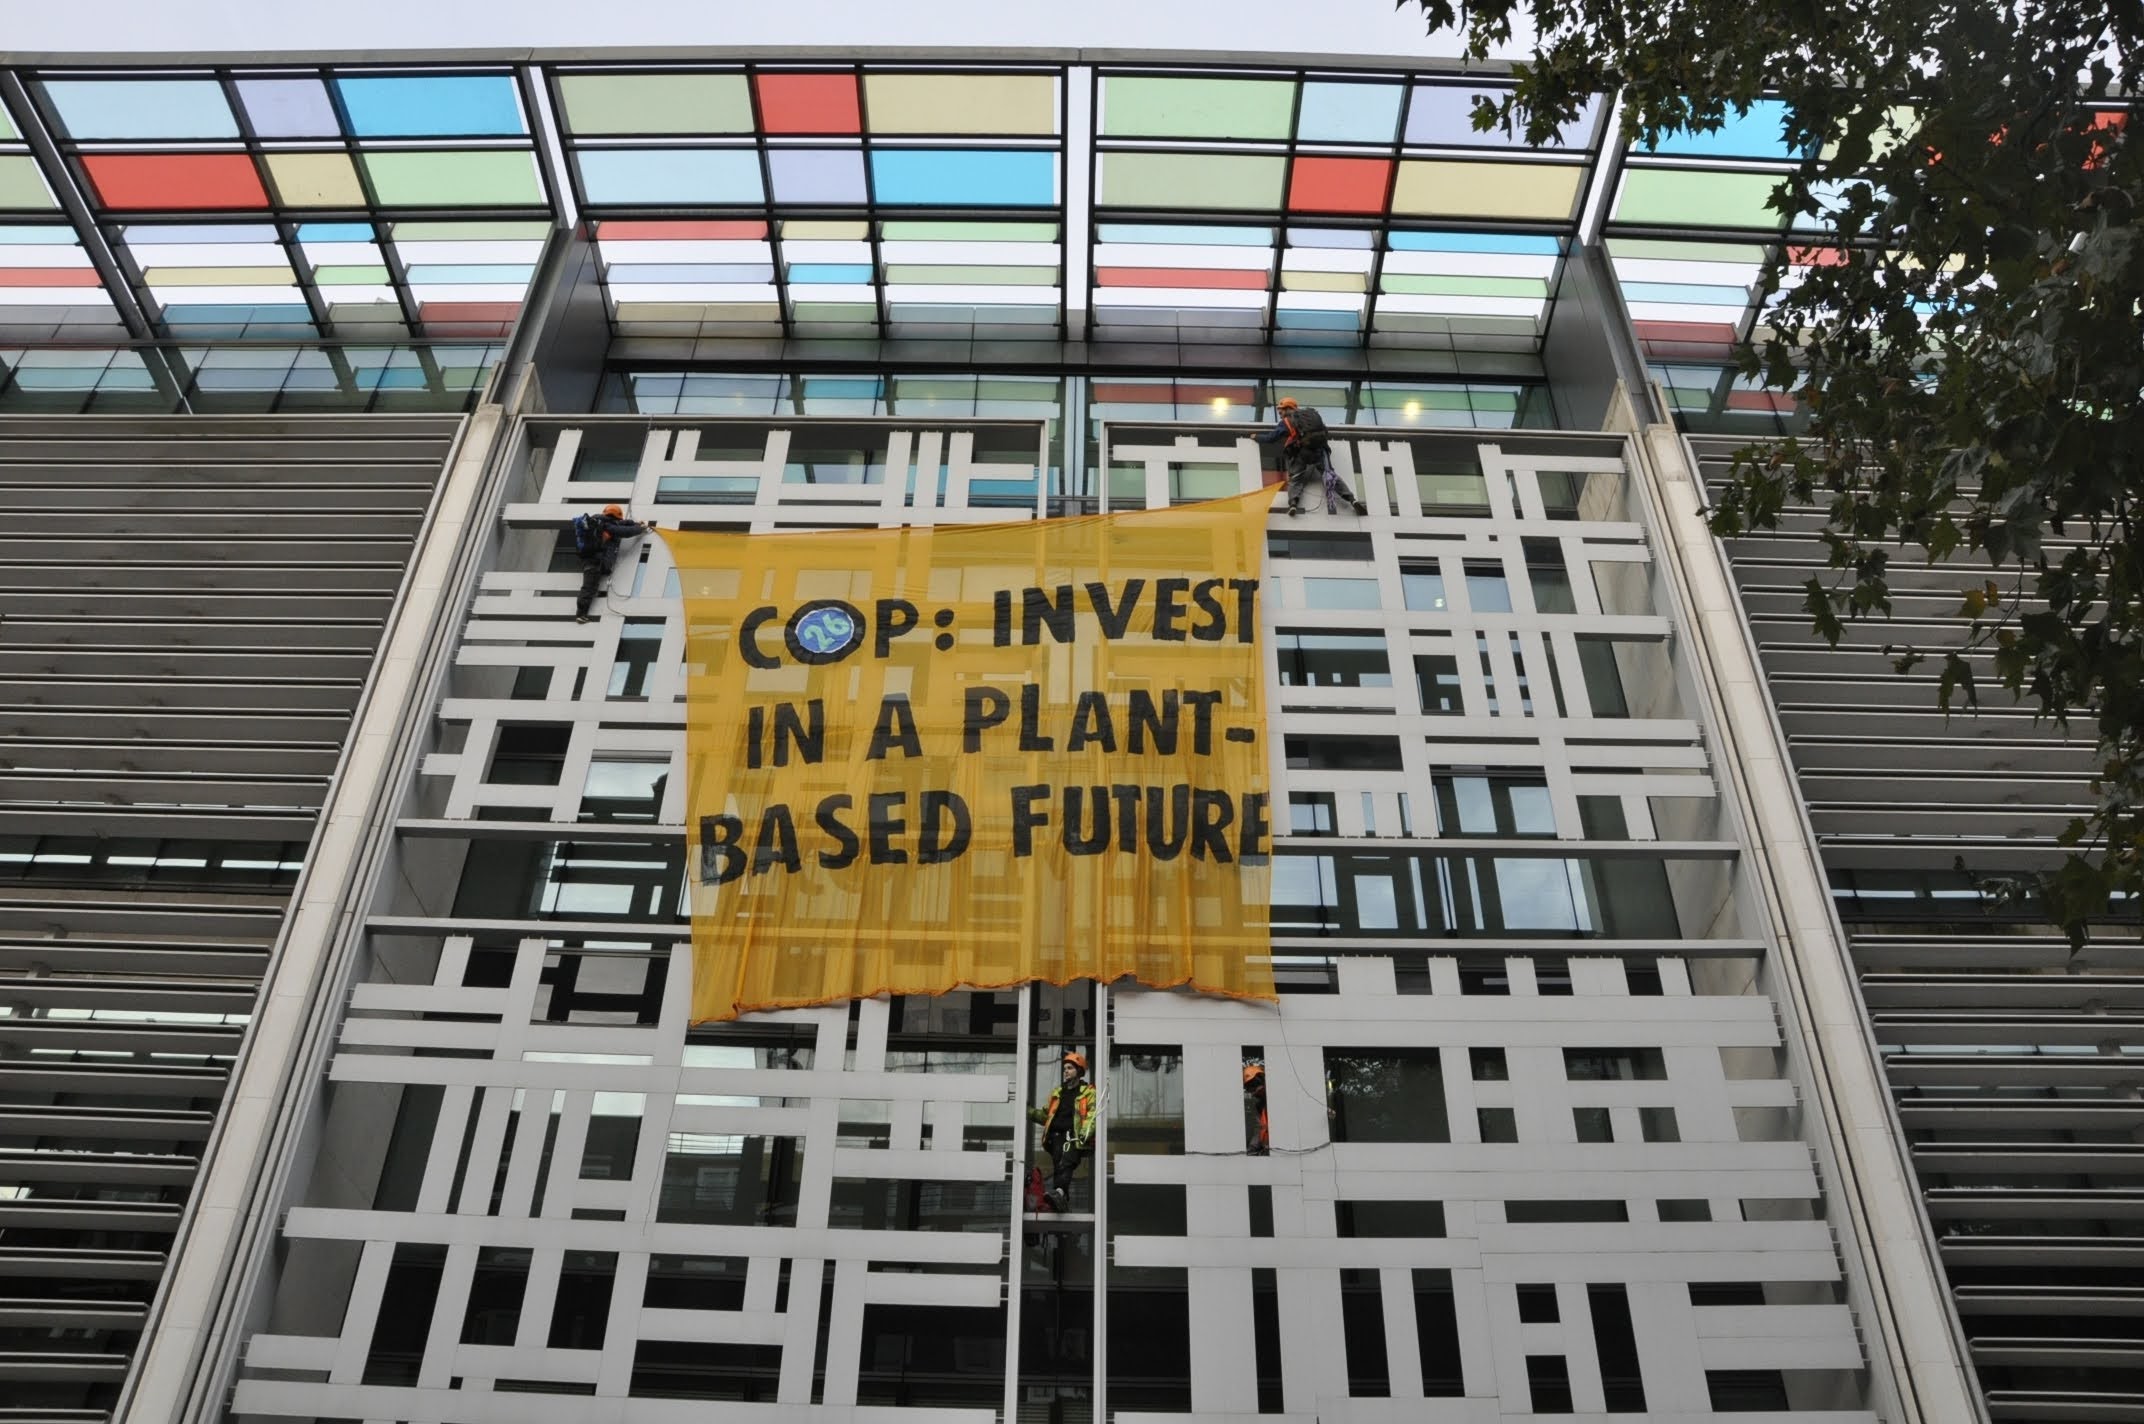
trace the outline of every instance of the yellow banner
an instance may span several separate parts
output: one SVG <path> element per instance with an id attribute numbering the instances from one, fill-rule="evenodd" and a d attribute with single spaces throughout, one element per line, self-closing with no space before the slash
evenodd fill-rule
<path id="1" fill-rule="evenodd" d="M 1259 589 L 1270 488 L 1250 495 L 1154 511 L 1009 524 L 747 535 L 664 531 L 681 573 L 688 628 L 688 800 L 697 1022 L 852 998 L 1091 978 L 1273 998 L 1268 935 L 1271 817 Z"/>

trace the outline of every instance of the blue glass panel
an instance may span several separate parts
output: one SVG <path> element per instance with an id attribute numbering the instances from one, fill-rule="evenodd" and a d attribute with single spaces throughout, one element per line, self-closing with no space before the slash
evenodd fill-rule
<path id="1" fill-rule="evenodd" d="M 242 79 L 236 82 L 248 117 L 256 134 L 263 138 L 341 136 L 342 129 L 324 84 L 315 78 L 290 79 Z"/>
<path id="2" fill-rule="evenodd" d="M 794 284 L 858 284 L 871 282 L 873 269 L 867 264 L 794 264 L 787 269 L 787 280 Z"/>
<path id="3" fill-rule="evenodd" d="M 512 77 L 504 75 L 339 78 L 335 80 L 354 133 L 361 137 L 508 135 L 526 133 Z"/>
<path id="4" fill-rule="evenodd" d="M 1506 254 L 1555 256 L 1561 253 L 1560 241 L 1554 237 L 1490 233 L 1393 231 L 1388 235 L 1390 247 L 1395 250 L 1502 253 Z"/>
<path id="5" fill-rule="evenodd" d="M 1384 144 L 1392 141 L 1397 127 L 1402 91 L 1398 85 L 1307 82 L 1302 87 L 1297 136 L 1301 140 Z"/>
<path id="6" fill-rule="evenodd" d="M 874 399 L 882 394 L 883 382 L 875 378 L 831 378 L 809 377 L 803 381 L 803 393 L 806 399 L 820 398 Z"/>
<path id="7" fill-rule="evenodd" d="M 1312 310 L 1294 310 L 1283 308 L 1274 313 L 1277 326 L 1298 329 L 1343 330 L 1353 331 L 1359 328 L 1360 317 L 1357 313 Z"/>
<path id="8" fill-rule="evenodd" d="M 369 223 L 315 223 L 300 225 L 297 231 L 298 240 L 302 243 L 371 242 L 376 240 L 376 232 Z"/>
<path id="9" fill-rule="evenodd" d="M 655 150 L 582 150 L 578 158 L 584 189 L 591 204 L 647 204 L 669 206 L 691 203 L 758 204 L 764 197 L 757 154 L 749 150 Z"/>
<path id="10" fill-rule="evenodd" d="M 1273 229 L 1249 227 L 1212 227 L 1189 225 L 1136 225 L 1102 224 L 1098 230 L 1100 242 L 1108 243 L 1183 245 L 1270 246 L 1274 240 Z"/>
<path id="11" fill-rule="evenodd" d="M 1416 146 L 1525 147 L 1522 134 L 1506 135 L 1500 127 L 1481 132 L 1472 128 L 1471 115 L 1477 94 L 1497 99 L 1502 91 L 1488 85 L 1480 89 L 1462 86 L 1420 86 L 1415 89 L 1409 105 L 1404 142 Z M 1601 107 L 1597 98 L 1575 119 L 1558 130 L 1557 141 L 1544 146 L 1544 151 L 1583 146 L 1592 139 Z"/>
<path id="12" fill-rule="evenodd" d="M 218 84 L 212 80 L 65 80 L 46 81 L 45 88 L 71 137 L 78 140 L 150 138 L 237 138 L 240 130 Z"/>
<path id="13" fill-rule="evenodd" d="M 1720 306 L 1741 310 L 1747 305 L 1751 294 L 1749 288 L 1734 286 L 1636 282 L 1621 283 L 1621 291 L 1626 301 Z"/>
<path id="14" fill-rule="evenodd" d="M 1786 116 L 1786 104 L 1777 100 L 1758 100 L 1753 103 L 1748 113 L 1740 116 L 1729 114 L 1720 130 L 1710 133 L 1680 133 L 1664 136 L 1657 148 L 1637 151 L 1671 155 L 1736 157 L 1787 160 L 1797 157 L 1782 140 L 1782 125 Z"/>
<path id="15" fill-rule="evenodd" d="M 769 165 L 776 202 L 858 204 L 866 202 L 866 186 L 861 149 L 779 149 L 769 153 Z"/>
<path id="16" fill-rule="evenodd" d="M 878 203 L 947 206 L 1047 206 L 1056 203 L 1056 155 L 1045 151 L 925 150 L 876 150 L 872 155 L 874 190 Z"/>
<path id="17" fill-rule="evenodd" d="M 69 245 L 75 242 L 75 235 L 70 227 L 54 225 L 20 226 L 0 225 L 0 245 L 20 245 L 43 244 Z"/>

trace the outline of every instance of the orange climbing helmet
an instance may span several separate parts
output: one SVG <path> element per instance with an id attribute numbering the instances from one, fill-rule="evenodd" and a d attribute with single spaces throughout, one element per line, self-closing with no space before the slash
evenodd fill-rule
<path id="1" fill-rule="evenodd" d="M 1283 397 L 1277 403 L 1277 408 L 1281 410 L 1293 410 L 1298 408 L 1298 401 L 1292 397 Z"/>
<path id="2" fill-rule="evenodd" d="M 608 516 L 616 518 L 624 518 L 624 509 L 620 504 L 612 503 L 605 506 L 602 512 Z"/>
<path id="3" fill-rule="evenodd" d="M 1262 1080 L 1265 1072 L 1263 1065 L 1254 1063 L 1244 1066 L 1242 1073 L 1243 1086 L 1248 1089 L 1254 1081 Z"/>
<path id="4" fill-rule="evenodd" d="M 1062 1057 L 1062 1062 L 1074 1064 L 1083 1075 L 1088 1069 L 1088 1061 L 1085 1054 L 1075 1049 L 1066 1051 Z"/>

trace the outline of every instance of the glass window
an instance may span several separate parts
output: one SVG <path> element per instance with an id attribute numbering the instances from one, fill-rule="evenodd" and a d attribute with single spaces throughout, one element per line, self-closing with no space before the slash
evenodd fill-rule
<path id="1" fill-rule="evenodd" d="M 1501 1047 L 1485 1047 L 1477 1046 L 1469 1050 L 1470 1065 L 1472 1076 L 1476 1081 L 1508 1081 L 1509 1073 L 1505 1050 Z"/>
<path id="2" fill-rule="evenodd" d="M 659 652 L 666 620 L 659 618 L 628 618 L 624 623 L 606 691 L 606 697 L 622 700 L 644 700 L 647 696 L 648 676 Z"/>
<path id="3" fill-rule="evenodd" d="M 578 819 L 587 822 L 618 822 L 653 823 L 659 820 L 670 771 L 669 759 L 649 760 L 629 758 L 597 757 L 590 762 Z"/>
<path id="4" fill-rule="evenodd" d="M 1292 687 L 1390 687 L 1392 683 L 1386 639 L 1370 635 L 1281 631 L 1275 637 L 1281 685 Z"/>
<path id="5" fill-rule="evenodd" d="M 1680 1142 L 1680 1137 L 1675 1111 L 1672 1107 L 1641 1107 L 1638 1111 L 1642 1137 L 1645 1142 Z"/>
<path id="6" fill-rule="evenodd" d="M 1556 1287 L 1552 1284 L 1521 1284 L 1516 1287 L 1519 1321 L 1524 1324 L 1557 1324 L 1560 1319 Z"/>
<path id="7" fill-rule="evenodd" d="M 1377 582 L 1370 579 L 1308 577 L 1303 580 L 1304 606 L 1309 609 L 1324 610 L 1375 610 L 1381 607 Z"/>
<path id="8" fill-rule="evenodd" d="M 1334 1201 L 1336 1233 L 1341 1238 L 1442 1238 L 1446 1232 L 1443 1203 L 1434 1201 L 1375 1200 L 1371 1201 Z"/>
<path id="9" fill-rule="evenodd" d="M 656 1220 L 718 1225 L 794 1225 L 805 1145 L 803 1138 L 672 1132 L 669 1137 L 656 1211 Z"/>
<path id="10" fill-rule="evenodd" d="M 1572 1109 L 1576 1140 L 1581 1143 L 1609 1143 L 1614 1141 L 1610 1109 L 1602 1107 L 1576 1107 Z"/>
<path id="11" fill-rule="evenodd" d="M 859 1407 L 883 1406 L 923 1410 L 987 1410 L 1002 1403 L 1004 1394 L 1005 1336 L 1003 1317 L 995 1308 L 868 1304 L 863 1309 L 862 1346 L 858 1363 L 856 1402 Z"/>
<path id="12" fill-rule="evenodd" d="M 1335 835 L 1336 800 L 1333 793 L 1297 793 L 1290 795 L 1290 833 L 1298 835 Z"/>
<path id="13" fill-rule="evenodd" d="M 1477 1121 L 1480 1139 L 1484 1143 L 1514 1143 L 1519 1140 L 1516 1129 L 1515 1109 L 1507 1108 L 1478 1108 Z"/>
<path id="14" fill-rule="evenodd" d="M 1437 566 L 1432 564 L 1412 565 L 1402 564 L 1401 579 L 1404 603 L 1409 610 L 1443 612 L 1448 611 L 1443 578 Z"/>
<path id="15" fill-rule="evenodd" d="M 1486 479 L 1480 474 L 1461 471 L 1420 473 L 1418 465 L 1417 485 L 1424 514 L 1430 516 L 1480 517 L 1489 514 Z"/>
<path id="16" fill-rule="evenodd" d="M 1535 1414 L 1570 1414 L 1574 1407 L 1567 1360 L 1561 1355 L 1527 1355 L 1526 1363 L 1531 1409 Z"/>
<path id="17" fill-rule="evenodd" d="M 1418 1269 L 1411 1272 L 1419 1353 L 1423 1379 L 1423 1394 L 1428 1397 L 1459 1397 L 1466 1394 L 1455 1299 L 1449 1269 Z"/>
<path id="18" fill-rule="evenodd" d="M 1510 612 L 1512 608 L 1506 575 L 1501 564 L 1482 561 L 1468 561 L 1464 566 L 1467 591 L 1471 608 L 1474 613 L 1499 612 Z"/>
<path id="19" fill-rule="evenodd" d="M 1323 770 L 1401 770 L 1404 764 L 1397 738 L 1364 736 L 1287 736 L 1284 740 L 1286 763 L 1292 769 Z"/>
<path id="20" fill-rule="evenodd" d="M 1324 1056 L 1334 1142 L 1446 1142 L 1450 1137 L 1438 1049 L 1327 1049 Z"/>
<path id="21" fill-rule="evenodd" d="M 1308 533 L 1272 533 L 1268 537 L 1268 553 L 1271 558 L 1333 561 L 1370 562 L 1373 557 L 1372 543 L 1367 535 L 1328 532 Z"/>
<path id="22" fill-rule="evenodd" d="M 786 484 L 838 485 L 880 485 L 885 479 L 884 451 L 877 435 L 846 435 L 820 427 L 806 426 L 793 430 L 782 479 Z"/>
<path id="23" fill-rule="evenodd" d="M 1414 658 L 1420 698 L 1426 715 L 1463 715 L 1464 710 L 1456 658 L 1448 655 L 1423 654 Z"/>
<path id="24" fill-rule="evenodd" d="M 642 1303 L 646 1308 L 704 1310 L 741 1310 L 744 1306 L 748 1260 L 743 1257 L 686 1256 L 656 1254 L 650 1258 Z"/>
<path id="25" fill-rule="evenodd" d="M 1109 1154 L 1128 1153 L 1182 1154 L 1184 1146 L 1183 1050 L 1178 1046 L 1137 1046 L 1119 1044 L 1112 1049 L 1108 1070 Z"/>
<path id="26" fill-rule="evenodd" d="M 1438 833 L 1443 836 L 1511 837 L 1556 835 L 1552 804 L 1543 778 L 1473 776 L 1441 773 L 1432 778 L 1438 812 Z"/>
<path id="27" fill-rule="evenodd" d="M 1567 1048 L 1563 1050 L 1567 1078 L 1573 1081 L 1658 1081 L 1667 1077 L 1663 1053 L 1659 1048 L 1640 1047 L 1636 1048 Z"/>
<path id="28" fill-rule="evenodd" d="M 1560 541 L 1553 539 L 1527 539 L 1522 542 L 1528 576 L 1537 611 L 1544 613 L 1575 613 L 1576 607 L 1569 571 Z"/>
<path id="29" fill-rule="evenodd" d="M 1575 640 L 1591 713 L 1595 718 L 1626 718 L 1630 716 L 1612 640 L 1595 635 L 1580 635 Z"/>
<path id="30" fill-rule="evenodd" d="M 523 785 L 558 785 L 572 730 L 567 724 L 506 723 L 499 726 L 492 762 L 485 780 L 492 784 Z"/>

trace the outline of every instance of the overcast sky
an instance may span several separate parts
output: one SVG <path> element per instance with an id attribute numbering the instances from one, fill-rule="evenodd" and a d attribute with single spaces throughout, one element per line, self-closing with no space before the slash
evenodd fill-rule
<path id="1" fill-rule="evenodd" d="M 918 47 L 1025 47 L 1453 57 L 1458 45 L 1451 36 L 1429 37 L 1416 7 L 1396 10 L 1390 0 L 957 0 L 105 0 L 91 4 L 44 0 L 0 0 L 0 57 L 56 53 L 125 55 L 138 59 L 160 54 L 631 48 Z"/>

